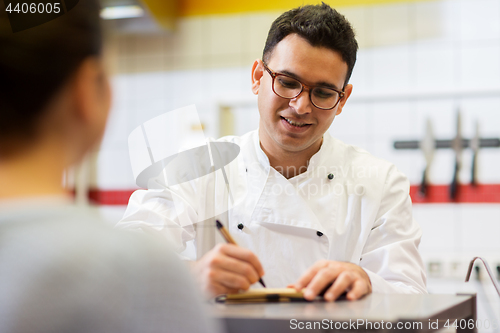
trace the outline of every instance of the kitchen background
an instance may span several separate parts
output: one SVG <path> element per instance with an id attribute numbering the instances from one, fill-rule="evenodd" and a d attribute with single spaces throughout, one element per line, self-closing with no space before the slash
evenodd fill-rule
<path id="1" fill-rule="evenodd" d="M 332 135 L 392 162 L 410 178 L 415 215 L 423 230 L 421 250 L 429 275 L 429 291 L 434 293 L 477 292 L 479 296 L 479 318 L 495 321 L 500 327 L 500 300 L 481 265 L 471 284 L 463 283 L 469 261 L 476 255 L 486 258 L 500 280 L 500 148 L 482 148 L 477 155 L 477 186 L 471 186 L 473 154 L 470 148 L 463 149 L 457 198 L 450 200 L 448 188 L 454 176 L 455 154 L 452 148 L 436 150 L 428 172 L 429 188 L 427 198 L 417 193 L 427 161 L 420 149 L 394 150 L 394 141 L 419 141 L 425 138 L 428 120 L 432 123 L 433 134 L 436 140 L 453 140 L 457 134 L 457 113 L 461 114 L 461 133 L 466 140 L 474 138 L 478 123 L 480 138 L 500 138 L 500 0 L 384 1 L 325 1 L 335 7 L 350 20 L 356 32 L 360 50 L 351 81 L 355 88 L 342 114 L 336 118 L 330 130 Z M 211 1 L 191 0 L 181 1 L 176 16 L 168 7 L 173 1 L 165 1 L 162 28 L 151 16 L 159 16 L 158 2 L 148 0 L 149 6 L 131 1 L 103 0 L 104 7 L 119 5 L 139 5 L 145 12 L 134 18 L 105 20 L 108 32 L 106 56 L 114 90 L 113 106 L 103 144 L 75 172 L 68 174 L 68 185 L 76 184 L 76 196 L 79 204 L 92 204 L 113 224 L 120 219 L 131 192 L 137 188 L 130 164 L 127 141 L 132 130 L 151 118 L 190 104 L 196 104 L 205 135 L 216 138 L 228 134 L 240 135 L 258 126 L 256 99 L 250 91 L 250 72 L 253 61 L 260 57 L 270 24 L 282 11 L 302 4 L 297 1 L 282 2 L 262 1 L 245 4 L 223 0 Z M 499 332 L 500 328 L 481 328 L 485 332 Z M 193 124 L 193 133 L 201 128 Z"/>

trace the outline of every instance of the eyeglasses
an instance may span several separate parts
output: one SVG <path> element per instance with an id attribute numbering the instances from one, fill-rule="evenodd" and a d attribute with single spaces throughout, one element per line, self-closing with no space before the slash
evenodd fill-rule
<path id="1" fill-rule="evenodd" d="M 336 89 L 322 86 L 312 86 L 304 84 L 298 80 L 288 75 L 280 73 L 274 72 L 264 63 L 262 64 L 266 70 L 271 76 L 273 81 L 272 88 L 274 93 L 280 97 L 288 99 L 293 99 L 300 95 L 306 86 L 309 90 L 309 97 L 312 104 L 319 109 L 328 110 L 335 108 L 339 102 L 344 96 L 344 92 Z"/>

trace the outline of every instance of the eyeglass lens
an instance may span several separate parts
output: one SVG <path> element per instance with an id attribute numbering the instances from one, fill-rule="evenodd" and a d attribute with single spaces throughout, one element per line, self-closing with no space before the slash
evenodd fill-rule
<path id="1" fill-rule="evenodd" d="M 277 74 L 274 80 L 274 89 L 275 93 L 284 98 L 294 98 L 298 96 L 301 92 L 303 88 L 302 84 L 298 81 L 290 77 Z M 322 87 L 314 87 L 310 93 L 311 101 L 315 106 L 319 108 L 328 109 L 333 108 L 336 104 L 339 98 L 339 94 L 334 90 L 328 88 Z"/>

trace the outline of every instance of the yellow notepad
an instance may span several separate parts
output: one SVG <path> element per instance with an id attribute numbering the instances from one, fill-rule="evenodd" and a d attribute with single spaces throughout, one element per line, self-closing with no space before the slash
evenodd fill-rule
<path id="1" fill-rule="evenodd" d="M 303 296 L 303 293 L 291 288 L 260 288 L 258 289 L 251 289 L 234 294 L 226 294 L 216 297 L 216 302 L 223 302 L 227 304 L 259 303 L 276 302 L 308 302 Z"/>

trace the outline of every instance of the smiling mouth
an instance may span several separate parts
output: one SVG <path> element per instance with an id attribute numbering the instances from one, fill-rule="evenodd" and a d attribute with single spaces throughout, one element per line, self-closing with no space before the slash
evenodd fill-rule
<path id="1" fill-rule="evenodd" d="M 310 124 L 298 122 L 294 121 L 284 117 L 280 116 L 280 117 L 286 121 L 291 125 L 297 127 L 302 127 L 310 125 Z"/>

